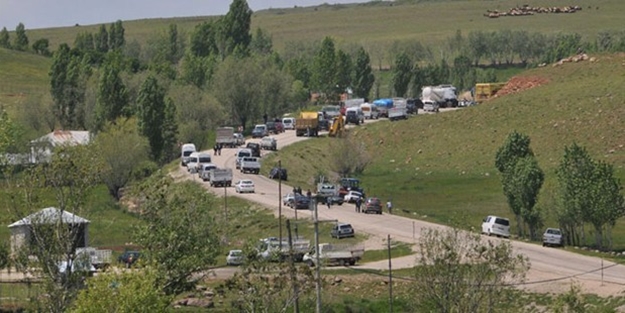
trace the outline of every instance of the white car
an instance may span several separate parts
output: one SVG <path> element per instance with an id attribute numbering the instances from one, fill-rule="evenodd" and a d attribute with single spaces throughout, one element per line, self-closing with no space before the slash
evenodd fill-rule
<path id="1" fill-rule="evenodd" d="M 503 237 L 508 238 L 510 237 L 510 224 L 508 219 L 506 218 L 495 216 L 488 216 L 483 220 L 482 227 L 482 234 L 485 234 L 489 236 L 494 235 Z"/>
<path id="2" fill-rule="evenodd" d="M 241 265 L 243 262 L 244 256 L 242 250 L 230 250 L 226 258 L 226 261 L 227 265 L 234 265 L 232 266 Z"/>
<path id="3" fill-rule="evenodd" d="M 293 203 L 295 199 L 295 197 L 293 193 L 289 193 L 283 197 L 283 205 L 288 206 L 292 206 Z"/>
<path id="4" fill-rule="evenodd" d="M 254 193 L 255 191 L 255 187 L 253 181 L 249 180 L 239 180 L 235 185 L 235 191 L 238 193 Z"/>
<path id="5" fill-rule="evenodd" d="M 283 118 L 282 120 L 283 128 L 286 130 L 293 130 L 295 127 L 295 119 L 293 118 Z"/>
<path id="6" fill-rule="evenodd" d="M 349 191 L 344 197 L 344 202 L 350 203 L 354 203 L 358 200 L 356 199 L 362 198 L 362 194 L 360 192 L 354 191 Z"/>

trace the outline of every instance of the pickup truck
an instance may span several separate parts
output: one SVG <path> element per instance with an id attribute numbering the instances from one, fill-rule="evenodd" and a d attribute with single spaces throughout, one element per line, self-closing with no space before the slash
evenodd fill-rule
<path id="1" fill-rule="evenodd" d="M 230 147 L 232 148 L 236 146 L 235 142 L 234 129 L 233 127 L 219 127 L 216 131 L 216 143 L 224 147 Z"/>
<path id="2" fill-rule="evenodd" d="M 324 265 L 339 265 L 343 266 L 348 265 L 355 265 L 362 257 L 364 253 L 364 247 L 360 245 L 355 246 L 349 245 L 324 243 L 319 245 L 319 260 Z M 311 266 L 315 266 L 317 261 L 315 251 L 304 254 L 303 261 Z"/>
<path id="3" fill-rule="evenodd" d="M 396 107 L 393 107 L 388 109 L 388 119 L 391 121 L 395 121 L 401 119 L 407 119 L 408 115 L 407 114 L 407 108 L 404 106 L 400 106 Z"/>
<path id="4" fill-rule="evenodd" d="M 543 246 L 557 246 L 561 247 L 564 246 L 564 241 L 561 230 L 557 228 L 547 228 L 544 234 L 543 235 Z"/>
<path id="5" fill-rule="evenodd" d="M 290 253 L 289 248 L 288 240 L 285 238 L 280 242 L 279 238 L 273 237 L 268 237 L 260 240 L 257 250 L 260 257 L 266 260 L 276 261 L 283 260 L 281 261 L 287 260 Z M 292 239 L 293 255 L 293 259 L 298 262 L 302 261 L 304 256 L 310 249 L 310 241 L 303 238 Z"/>
<path id="6" fill-rule="evenodd" d="M 258 158 L 254 157 L 243 157 L 240 163 L 240 167 L 241 173 L 248 173 L 259 174 L 260 170 L 260 166 L 261 166 L 259 161 Z"/>
<path id="7" fill-rule="evenodd" d="M 84 248 L 76 248 L 76 254 L 77 258 L 85 257 L 89 260 L 91 265 L 96 269 L 104 269 L 111 265 L 111 260 L 112 250 L 106 249 L 99 249 L 92 247 L 86 247 Z"/>
<path id="8" fill-rule="evenodd" d="M 232 169 L 228 168 L 223 169 L 219 168 L 215 168 L 209 172 L 210 179 L 210 187 L 230 187 L 232 183 L 233 175 Z"/>

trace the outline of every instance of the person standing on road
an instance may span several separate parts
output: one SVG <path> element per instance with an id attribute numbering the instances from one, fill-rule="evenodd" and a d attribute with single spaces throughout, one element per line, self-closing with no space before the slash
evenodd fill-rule
<path id="1" fill-rule="evenodd" d="M 306 197 L 307 195 L 308 199 L 311 199 L 312 195 L 311 191 L 310 190 L 309 188 L 307 191 Z"/>
<path id="2" fill-rule="evenodd" d="M 331 207 L 331 201 L 332 201 L 330 196 L 329 196 L 327 197 L 326 198 L 326 203 L 329 210 Z"/>
<path id="3" fill-rule="evenodd" d="M 392 214 L 392 204 L 391 199 L 389 199 L 386 205 L 387 205 L 387 209 L 389 214 Z"/>
<path id="4" fill-rule="evenodd" d="M 356 199 L 355 208 L 357 213 L 361 213 L 361 209 L 362 199 L 363 198 L 359 197 Z"/>

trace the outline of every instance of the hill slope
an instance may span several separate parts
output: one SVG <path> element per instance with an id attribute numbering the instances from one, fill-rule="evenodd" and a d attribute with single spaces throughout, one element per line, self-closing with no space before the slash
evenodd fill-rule
<path id="1" fill-rule="evenodd" d="M 501 189 L 498 173 L 494 166 L 495 153 L 512 130 L 530 135 L 532 147 L 545 174 L 547 180 L 538 205 L 547 209 L 553 206 L 552 192 L 555 182 L 554 171 L 563 154 L 564 147 L 575 142 L 586 147 L 593 158 L 614 164 L 618 176 L 625 179 L 625 124 L 622 118 L 625 114 L 625 91 L 621 87 L 625 65 L 625 54 L 598 56 L 598 62 L 569 63 L 556 67 L 550 66 L 525 72 L 522 77 L 541 77 L 549 82 L 542 85 L 519 93 L 506 95 L 474 107 L 433 115 L 420 115 L 406 121 L 392 122 L 384 121 L 351 131 L 365 145 L 373 160 L 361 178 L 368 195 L 392 199 L 401 213 L 440 223 L 460 223 L 464 226 L 479 227 L 480 220 L 487 214 L 511 216 Z M 323 138 L 287 147 L 276 155 L 289 170 L 289 178 L 294 185 L 310 186 L 311 178 L 320 172 L 327 173 L 330 155 L 328 148 L 333 138 Z M 625 247 L 625 232 L 615 231 L 615 244 Z M 547 223 L 554 221 L 547 215 Z"/>

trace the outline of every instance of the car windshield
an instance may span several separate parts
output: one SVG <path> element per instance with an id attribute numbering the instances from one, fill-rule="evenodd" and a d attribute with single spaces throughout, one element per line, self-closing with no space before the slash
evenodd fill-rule
<path id="1" fill-rule="evenodd" d="M 183 156 L 187 157 L 193 153 L 195 151 L 184 151 L 183 154 Z"/>
<path id="2" fill-rule="evenodd" d="M 211 157 L 209 156 L 205 156 L 207 157 L 200 157 L 199 159 L 199 163 L 206 163 L 211 162 Z"/>
<path id="3" fill-rule="evenodd" d="M 496 217 L 495 223 L 501 225 L 505 226 L 509 226 L 509 221 L 507 219 L 497 218 Z"/>
<path id="4" fill-rule="evenodd" d="M 240 157 L 238 158 L 247 157 L 251 156 L 251 153 L 247 151 L 241 151 L 238 153 L 238 157 Z"/>
<path id="5" fill-rule="evenodd" d="M 265 125 L 257 125 L 254 130 L 259 131 L 263 131 L 265 130 L 267 126 Z"/>
<path id="6" fill-rule="evenodd" d="M 371 198 L 370 200 L 369 198 L 369 203 L 373 205 L 375 205 L 380 204 L 380 200 L 376 198 Z"/>
<path id="7" fill-rule="evenodd" d="M 254 184 L 252 183 L 254 182 L 247 180 L 245 181 L 241 181 L 241 184 L 248 185 Z"/>
<path id="8" fill-rule="evenodd" d="M 242 255 L 242 251 L 231 251 L 230 254 L 232 256 L 240 256 Z"/>

